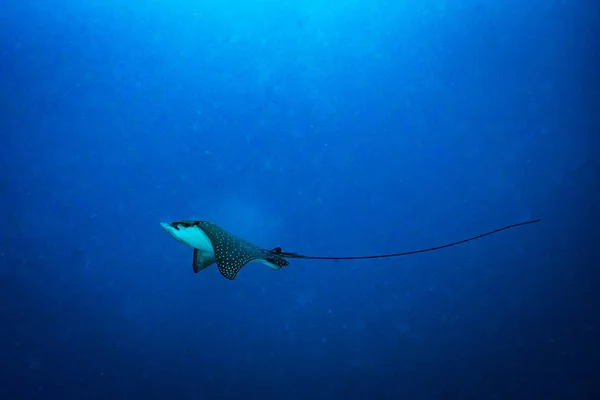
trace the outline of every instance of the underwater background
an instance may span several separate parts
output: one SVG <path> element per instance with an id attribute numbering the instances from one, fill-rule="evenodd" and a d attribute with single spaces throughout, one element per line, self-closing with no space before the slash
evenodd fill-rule
<path id="1" fill-rule="evenodd" d="M 217 1 L 5 0 L 0 8 L 0 150 L 0 399 L 600 399 L 599 229 L 600 201 L 598 165 L 600 5 L 596 1 L 356 0 Z M 209 220 L 260 246 L 313 255 L 340 256 L 409 251 L 464 239 L 502 226 L 535 218 L 543 221 L 455 247 L 403 258 L 356 261 L 293 260 L 277 273 L 256 262 L 245 266 L 233 282 L 222 277 L 215 266 L 194 275 L 191 248 L 173 240 L 158 223 L 189 219 Z"/>

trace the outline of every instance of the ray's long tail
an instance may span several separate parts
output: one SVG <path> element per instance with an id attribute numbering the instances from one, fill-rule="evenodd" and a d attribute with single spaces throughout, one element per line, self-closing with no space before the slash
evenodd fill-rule
<path id="1" fill-rule="evenodd" d="M 398 257 L 422 253 L 434 251 L 455 246 L 495 234 L 505 230 L 535 223 L 540 222 L 541 218 L 518 223 L 517 223 L 493 230 L 482 234 L 458 241 L 434 247 L 404 252 L 375 255 L 353 256 L 343 256 L 339 257 L 323 256 L 314 256 L 306 255 L 290 252 L 283 252 L 280 247 L 273 249 L 272 252 L 284 258 L 310 259 L 315 260 L 353 260 L 370 259 L 385 258 Z"/>

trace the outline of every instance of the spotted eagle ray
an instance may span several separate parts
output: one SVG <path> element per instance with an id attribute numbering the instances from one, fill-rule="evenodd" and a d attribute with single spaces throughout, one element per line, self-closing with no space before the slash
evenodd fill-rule
<path id="1" fill-rule="evenodd" d="M 271 250 L 262 248 L 232 234 L 211 222 L 192 220 L 167 223 L 161 223 L 162 227 L 175 239 L 193 248 L 193 271 L 197 273 L 216 262 L 219 271 L 225 278 L 233 280 L 241 269 L 249 262 L 261 262 L 275 271 L 289 265 L 289 258 L 321 260 L 355 260 L 397 257 L 420 253 L 424 253 L 458 245 L 494 234 L 507 229 L 539 222 L 540 218 L 506 226 L 472 237 L 455 242 L 433 247 L 405 252 L 374 255 L 337 257 L 325 256 L 310 256 L 289 252 L 283 252 L 279 246 Z"/>

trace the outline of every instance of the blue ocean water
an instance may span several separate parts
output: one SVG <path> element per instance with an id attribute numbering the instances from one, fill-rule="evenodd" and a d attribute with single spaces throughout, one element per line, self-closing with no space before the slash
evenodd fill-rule
<path id="1" fill-rule="evenodd" d="M 600 204 L 598 164 L 600 7 L 593 1 L 529 1 L 253 0 L 214 1 L 6 0 L 0 10 L 0 120 L 2 165 L 0 188 L 0 399 L 29 399 L 595 399 L 600 398 L 600 328 L 597 239 Z M 216 267 L 193 274 L 191 249 L 169 237 L 158 223 L 189 219 L 209 220 L 260 246 L 314 255 L 343 256 L 407 251 L 444 244 L 535 217 L 543 220 L 449 249 L 402 258 L 358 261 L 295 260 L 277 273 L 256 262 L 245 266 L 233 282 L 222 277 Z"/>

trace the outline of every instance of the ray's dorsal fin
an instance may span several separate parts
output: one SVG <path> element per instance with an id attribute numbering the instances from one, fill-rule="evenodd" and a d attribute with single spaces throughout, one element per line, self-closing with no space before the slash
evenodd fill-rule
<path id="1" fill-rule="evenodd" d="M 194 221 L 205 233 L 213 244 L 216 263 L 221 274 L 228 279 L 233 280 L 244 265 L 252 261 L 264 260 L 273 265 L 280 268 L 289 265 L 288 261 L 278 254 L 262 248 L 233 235 L 216 225 L 206 221 Z"/>

